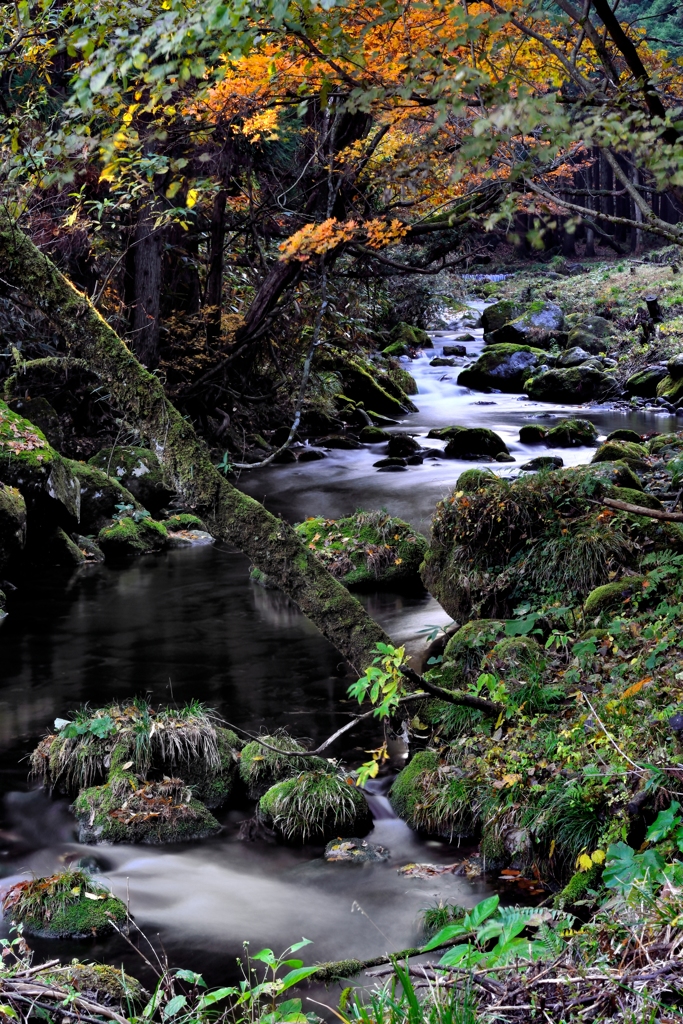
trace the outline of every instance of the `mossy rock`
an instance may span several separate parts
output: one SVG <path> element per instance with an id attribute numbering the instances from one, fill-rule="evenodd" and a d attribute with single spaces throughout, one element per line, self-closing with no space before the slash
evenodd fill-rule
<path id="1" fill-rule="evenodd" d="M 562 403 L 582 403 L 595 399 L 606 397 L 614 385 L 610 377 L 605 373 L 595 368 L 586 366 L 562 369 L 552 369 L 527 381 L 523 388 L 532 400 Z"/>
<path id="2" fill-rule="evenodd" d="M 240 758 L 240 752 L 244 746 L 243 742 L 232 730 L 218 726 L 215 731 L 218 756 L 218 764 L 209 765 L 200 758 L 188 759 L 181 767 L 183 779 L 192 790 L 192 796 L 210 809 L 221 807 L 227 800 L 233 791 Z"/>
<path id="3" fill-rule="evenodd" d="M 444 453 L 446 457 L 461 459 L 475 459 L 483 457 L 495 458 L 500 453 L 509 454 L 507 447 L 501 437 L 489 428 L 468 428 L 459 431 L 448 441 Z"/>
<path id="4" fill-rule="evenodd" d="M 360 589 L 411 586 L 419 581 L 419 567 L 427 547 L 426 539 L 416 532 L 403 520 L 390 516 L 385 510 L 372 511 L 358 511 L 354 515 L 338 520 L 331 520 L 320 517 L 308 519 L 294 528 L 304 543 L 316 555 L 329 571 L 347 587 Z"/>
<path id="5" fill-rule="evenodd" d="M 324 769 L 316 770 L 308 769 L 275 784 L 264 794 L 259 803 L 259 814 L 287 840 L 302 842 L 326 842 L 333 838 L 365 835 L 372 827 L 372 819 L 367 802 L 359 789 L 347 775 L 327 763 Z"/>
<path id="6" fill-rule="evenodd" d="M 397 358 L 403 356 L 408 356 L 410 353 L 410 347 L 407 343 L 400 341 L 396 341 L 391 343 L 382 350 L 382 354 L 386 357 L 393 358 Z"/>
<path id="7" fill-rule="evenodd" d="M 627 487 L 615 487 L 610 488 L 609 497 L 635 505 L 650 509 L 659 510 L 663 510 L 663 505 L 655 496 L 644 491 L 641 491 Z"/>
<path id="8" fill-rule="evenodd" d="M 26 501 L 29 532 L 32 528 L 32 519 L 37 529 L 47 524 L 64 526 L 75 525 L 80 518 L 80 486 L 69 465 L 50 445 L 42 432 L 29 421 L 10 410 L 5 402 L 0 401 L 0 481 L 19 490 Z"/>
<path id="9" fill-rule="evenodd" d="M 273 735 L 263 735 L 262 740 L 269 745 L 264 746 L 256 740 L 246 744 L 241 751 L 239 761 L 239 773 L 252 799 L 258 799 L 277 782 L 309 769 L 326 770 L 329 764 L 324 758 L 312 757 L 295 757 L 290 755 L 298 751 L 305 752 L 305 748 L 296 740 L 284 733 L 277 733 Z M 275 752 L 272 746 L 290 753 L 281 755 Z"/>
<path id="10" fill-rule="evenodd" d="M 597 355 L 604 351 L 608 345 L 608 341 L 597 336 L 583 327 L 576 327 L 569 332 L 567 339 L 567 345 L 570 347 L 579 347 L 593 355 Z"/>
<path id="11" fill-rule="evenodd" d="M 429 750 L 416 753 L 406 767 L 399 773 L 390 790 L 389 799 L 397 815 L 415 830 L 431 835 L 440 836 L 451 841 L 473 835 L 478 822 L 477 801 L 475 788 L 463 774 L 442 764 L 439 757 L 435 752 Z"/>
<path id="12" fill-rule="evenodd" d="M 643 596 L 644 586 L 647 582 L 646 577 L 633 575 L 596 588 L 589 594 L 584 603 L 584 611 L 586 616 L 591 617 L 597 616 L 603 612 L 612 611 L 622 607 L 627 601 L 630 603 L 631 598 Z"/>
<path id="13" fill-rule="evenodd" d="M 667 363 L 668 375 L 674 379 L 679 379 L 683 378 L 683 353 L 679 353 L 671 358 Z"/>
<path id="14" fill-rule="evenodd" d="M 647 459 L 648 450 L 643 444 L 626 441 L 612 441 L 603 443 L 596 451 L 591 461 L 593 463 L 622 461 L 636 469 L 643 469 L 648 467 Z"/>
<path id="15" fill-rule="evenodd" d="M 399 433 L 390 435 L 385 453 L 391 458 L 404 458 L 414 454 L 420 450 L 421 446 L 419 442 L 409 434 Z"/>
<path id="16" fill-rule="evenodd" d="M 190 513 L 178 513 L 164 520 L 162 524 L 169 533 L 179 532 L 188 530 L 195 531 L 209 532 L 207 527 L 201 519 L 195 515 Z"/>
<path id="17" fill-rule="evenodd" d="M 151 845 L 188 841 L 206 838 L 219 832 L 222 828 L 205 805 L 193 797 L 191 789 L 182 779 L 165 779 L 160 782 L 147 782 L 130 772 L 119 770 L 103 785 L 82 790 L 72 805 L 72 810 L 79 823 L 79 842 L 92 844 L 107 843 L 135 843 Z"/>
<path id="18" fill-rule="evenodd" d="M 402 344 L 408 347 L 414 348 L 425 347 L 434 347 L 429 334 L 422 329 L 404 322 L 399 322 L 392 330 L 390 335 L 392 344 Z"/>
<path id="19" fill-rule="evenodd" d="M 639 491 L 643 490 L 642 482 L 628 463 L 622 460 L 617 460 L 613 462 L 596 462 L 592 459 L 591 464 L 578 467 L 574 471 L 584 480 L 589 477 L 604 488 L 612 486 L 629 488 Z"/>
<path id="20" fill-rule="evenodd" d="M 360 431 L 359 438 L 363 443 L 370 444 L 379 443 L 388 440 L 391 436 L 388 431 L 376 426 L 366 426 Z"/>
<path id="21" fill-rule="evenodd" d="M 554 303 L 538 299 L 521 316 L 505 324 L 487 336 L 487 342 L 491 344 L 518 344 L 547 349 L 554 340 L 562 340 L 567 337 L 564 331 L 564 316 L 560 307 Z"/>
<path id="22" fill-rule="evenodd" d="M 504 392 L 511 393 L 520 392 L 532 373 L 544 360 L 546 353 L 540 349 L 526 345 L 512 344 L 496 344 L 487 347 L 473 365 L 465 369 L 459 374 L 457 382 L 460 386 L 478 389 L 492 387 Z"/>
<path id="23" fill-rule="evenodd" d="M 647 448 L 650 454 L 654 455 L 658 455 L 662 453 L 666 450 L 677 453 L 683 449 L 683 433 L 668 433 L 666 434 L 660 434 L 651 439 L 647 444 Z"/>
<path id="24" fill-rule="evenodd" d="M 519 437 L 520 442 L 526 444 L 536 444 L 543 443 L 547 436 L 547 429 L 539 424 L 525 424 L 520 428 Z"/>
<path id="25" fill-rule="evenodd" d="M 122 901 L 115 897 L 101 884 L 82 871 L 76 870 L 18 883 L 8 889 L 3 900 L 3 913 L 15 923 L 22 924 L 26 934 L 47 938 L 74 938 L 100 937 L 114 931 L 111 917 L 121 927 L 125 925 L 127 918 L 126 908 Z"/>
<path id="26" fill-rule="evenodd" d="M 636 397 L 649 398 L 655 398 L 657 394 L 657 389 L 662 380 L 667 377 L 667 372 L 664 367 L 656 366 L 648 366 L 638 371 L 628 378 L 625 385 L 625 389 L 629 395 Z"/>
<path id="27" fill-rule="evenodd" d="M 131 506 L 138 511 L 142 508 L 132 493 L 128 490 L 115 478 L 96 466 L 71 460 L 64 461 L 80 484 L 80 518 L 79 527 L 83 533 L 97 533 L 112 521 L 117 511 L 117 506 Z"/>
<path id="28" fill-rule="evenodd" d="M 26 523 L 27 517 L 25 500 L 18 489 L 0 483 L 0 570 L 24 549 L 26 541 Z"/>
<path id="29" fill-rule="evenodd" d="M 543 672 L 548 660 L 543 647 L 533 636 L 514 636 L 501 639 L 492 647 L 486 662 L 499 671 L 502 677 L 509 683 L 511 679 L 526 679 L 527 675 L 538 676 Z"/>
<path id="30" fill-rule="evenodd" d="M 449 690 L 463 688 L 479 674 L 483 658 L 492 650 L 504 634 L 505 623 L 497 619 L 476 619 L 464 624 L 449 640 L 444 651 L 441 672 L 440 684 Z"/>
<path id="31" fill-rule="evenodd" d="M 72 963 L 66 969 L 62 968 L 54 980 L 61 984 L 66 982 L 82 996 L 106 1006 L 119 1006 L 126 1011 L 131 1003 L 138 1004 L 148 999 L 149 995 L 138 980 L 125 973 L 122 969 L 105 964 L 83 963 Z M 46 974 L 37 975 L 41 980 L 50 980 L 49 968 Z"/>
<path id="32" fill-rule="evenodd" d="M 406 395 L 410 396 L 418 393 L 418 386 L 416 381 L 410 373 L 402 367 L 398 367 L 392 366 L 385 371 L 389 379 L 395 383 L 401 390 Z"/>
<path id="33" fill-rule="evenodd" d="M 598 433 L 592 422 L 582 418 L 569 418 L 560 421 L 548 431 L 546 442 L 550 447 L 594 446 L 597 441 Z"/>
<path id="34" fill-rule="evenodd" d="M 606 438 L 606 442 L 619 441 L 624 441 L 641 444 L 642 438 L 636 431 L 625 428 L 618 428 L 610 433 Z"/>
<path id="35" fill-rule="evenodd" d="M 416 411 L 416 407 L 400 387 L 387 372 L 373 363 L 358 356 L 352 356 L 346 351 L 322 346 L 316 357 L 320 369 L 335 372 L 341 380 L 343 395 L 357 405 L 362 405 L 369 415 L 373 411 L 380 415 L 395 419 L 402 418 L 407 412 Z"/>
<path id="36" fill-rule="evenodd" d="M 661 397 L 674 404 L 683 398 L 683 378 L 674 378 L 667 374 L 658 384 L 656 390 L 657 397 Z"/>
<path id="37" fill-rule="evenodd" d="M 11 399 L 8 404 L 12 410 L 29 421 L 40 429 L 48 441 L 58 452 L 61 448 L 63 443 L 63 433 L 58 413 L 46 398 L 39 396 L 31 398 L 19 398 Z"/>
<path id="38" fill-rule="evenodd" d="M 89 460 L 88 464 L 102 470 L 131 492 L 144 508 L 155 514 L 168 502 L 173 492 L 165 483 L 162 468 L 156 455 L 148 449 L 135 446 L 119 446 L 103 449 Z"/>
<path id="39" fill-rule="evenodd" d="M 469 470 L 465 470 L 458 478 L 456 484 L 456 491 L 475 492 L 482 488 L 496 482 L 498 478 L 493 472 L 487 469 L 474 468 Z"/>
<path id="40" fill-rule="evenodd" d="M 436 428 L 431 428 L 426 437 L 429 439 L 449 440 L 454 437 L 460 432 L 467 429 L 466 427 L 457 425 L 446 426 L 448 427 Z"/>
<path id="41" fill-rule="evenodd" d="M 497 330 L 521 315 L 523 311 L 523 306 L 514 300 L 508 299 L 503 299 L 489 306 L 482 312 L 481 319 L 484 330 L 488 335 Z"/>
<path id="42" fill-rule="evenodd" d="M 42 556 L 49 564 L 75 567 L 81 565 L 87 560 L 86 555 L 66 532 L 61 527 L 57 527 L 43 538 L 40 546 Z"/>
<path id="43" fill-rule="evenodd" d="M 107 559 L 116 560 L 144 554 L 154 553 L 162 550 L 168 544 L 168 534 L 165 527 L 160 523 L 146 517 L 137 521 L 130 517 L 124 517 L 110 526 L 103 528 L 98 535 L 98 544 Z"/>

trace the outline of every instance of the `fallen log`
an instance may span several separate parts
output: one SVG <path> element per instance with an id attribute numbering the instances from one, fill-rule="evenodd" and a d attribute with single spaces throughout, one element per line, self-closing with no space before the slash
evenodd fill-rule
<path id="1" fill-rule="evenodd" d="M 664 510 L 652 509 L 616 499 L 608 498 L 603 498 L 602 503 L 609 508 L 664 521 L 679 522 L 683 522 L 683 513 L 671 512 Z"/>
<path id="2" fill-rule="evenodd" d="M 289 597 L 360 674 L 373 660 L 376 643 L 391 643 L 390 638 L 340 582 L 328 572 L 287 523 L 271 514 L 258 502 L 232 486 L 211 462 L 209 449 L 188 420 L 168 400 L 158 377 L 147 371 L 90 302 L 24 234 L 5 209 L 0 209 L 0 275 L 5 287 L 27 295 L 64 339 L 70 357 L 84 360 L 101 379 L 113 401 L 158 456 L 169 482 L 204 521 L 213 535 L 236 546 Z"/>

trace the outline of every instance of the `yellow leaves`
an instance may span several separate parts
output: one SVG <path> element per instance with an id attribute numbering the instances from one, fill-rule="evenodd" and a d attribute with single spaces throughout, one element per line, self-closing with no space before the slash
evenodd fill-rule
<path id="1" fill-rule="evenodd" d="M 408 233 L 409 227 L 396 218 L 389 223 L 378 219 L 367 222 L 365 226 L 366 234 L 366 241 L 367 245 L 373 248 L 379 249 L 398 242 Z"/>
<path id="2" fill-rule="evenodd" d="M 96 901 L 103 900 L 107 899 L 107 894 L 103 893 L 97 894 L 88 892 L 84 892 L 84 897 L 91 900 Z"/>
<path id="3" fill-rule="evenodd" d="M 651 683 L 654 677 L 648 676 L 629 686 L 621 695 L 621 700 L 624 700 L 638 693 Z"/>
<path id="4" fill-rule="evenodd" d="M 556 841 L 554 838 L 551 842 L 549 852 L 549 860 L 553 858 L 556 847 Z"/>
<path id="5" fill-rule="evenodd" d="M 241 126 L 233 128 L 233 131 L 246 137 L 251 144 L 266 141 L 273 141 L 278 140 L 279 114 L 276 109 L 271 108 L 256 113 L 249 117 L 245 118 Z"/>
<path id="6" fill-rule="evenodd" d="M 578 857 L 575 864 L 577 870 L 584 873 L 591 870 L 594 866 L 604 864 L 606 857 L 605 852 L 601 849 L 596 849 L 592 854 L 588 854 L 585 850 Z"/>
<path id="7" fill-rule="evenodd" d="M 507 788 L 510 788 L 522 780 L 522 775 L 518 773 L 506 773 L 501 780 Z"/>
<path id="8" fill-rule="evenodd" d="M 394 564 L 397 565 L 403 564 L 402 563 L 403 560 L 399 557 L 394 560 Z"/>
<path id="9" fill-rule="evenodd" d="M 342 223 L 335 218 L 330 218 L 320 224 L 310 224 L 303 227 L 279 246 L 281 253 L 280 260 L 290 260 L 295 259 L 305 263 L 314 255 L 321 255 L 343 243 L 352 240 L 357 230 L 357 224 L 353 219 Z"/>

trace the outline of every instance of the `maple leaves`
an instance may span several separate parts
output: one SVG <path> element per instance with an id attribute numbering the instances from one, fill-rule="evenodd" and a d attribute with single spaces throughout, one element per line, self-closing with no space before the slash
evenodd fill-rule
<path id="1" fill-rule="evenodd" d="M 356 222 L 353 218 L 342 223 L 335 218 L 329 218 L 322 223 L 306 225 L 280 245 L 281 260 L 295 260 L 306 262 L 316 255 L 323 255 L 331 250 L 351 241 L 363 242 L 372 248 L 379 249 L 399 242 L 409 233 L 409 226 L 395 218 L 391 220 L 376 219 L 365 222 Z"/>

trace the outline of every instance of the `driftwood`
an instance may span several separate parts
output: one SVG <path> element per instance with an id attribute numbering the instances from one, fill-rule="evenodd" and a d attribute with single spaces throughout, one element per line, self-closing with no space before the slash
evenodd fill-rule
<path id="1" fill-rule="evenodd" d="M 664 510 L 652 509 L 616 499 L 608 498 L 603 498 L 601 503 L 609 508 L 664 521 L 679 522 L 683 522 L 683 513 L 671 512 Z"/>

